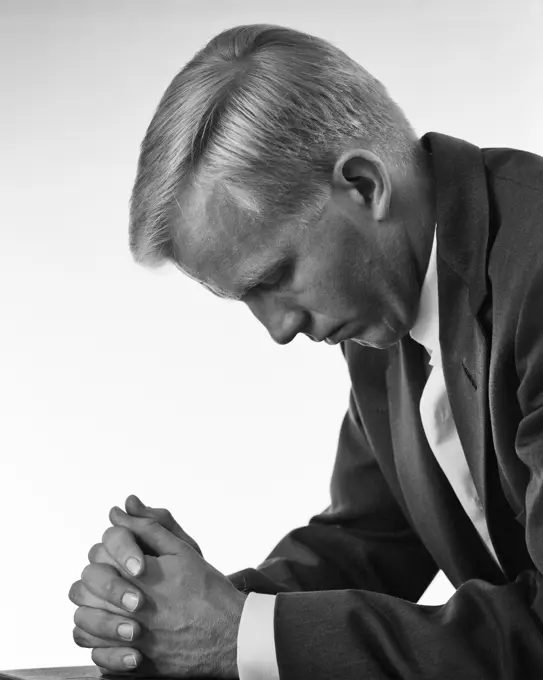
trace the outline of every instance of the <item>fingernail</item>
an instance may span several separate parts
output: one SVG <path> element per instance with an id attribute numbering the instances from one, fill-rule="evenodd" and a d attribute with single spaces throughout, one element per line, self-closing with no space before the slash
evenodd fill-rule
<path id="1" fill-rule="evenodd" d="M 122 598 L 122 603 L 124 607 L 130 611 L 134 611 L 138 604 L 138 599 L 137 595 L 131 592 L 126 592 Z"/>
<path id="2" fill-rule="evenodd" d="M 134 633 L 133 626 L 127 623 L 123 623 L 118 626 L 117 631 L 120 637 L 124 638 L 123 639 L 131 641 Z"/>
<path id="3" fill-rule="evenodd" d="M 123 661 L 126 666 L 131 667 L 133 668 L 137 666 L 137 662 L 134 654 L 128 654 L 123 657 Z"/>
<path id="4" fill-rule="evenodd" d="M 127 559 L 126 563 L 126 567 L 129 572 L 133 575 L 136 576 L 139 572 L 141 567 L 141 563 L 139 559 L 132 557 L 131 557 Z"/>

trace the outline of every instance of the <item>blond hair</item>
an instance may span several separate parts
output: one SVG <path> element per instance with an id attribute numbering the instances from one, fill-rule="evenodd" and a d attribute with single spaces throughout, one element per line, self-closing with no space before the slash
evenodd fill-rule
<path id="1" fill-rule="evenodd" d="M 198 187 L 204 190 L 217 183 L 249 218 L 275 222 L 294 218 L 306 223 L 320 213 L 328 198 L 333 166 L 339 155 L 355 142 L 371 150 L 397 168 L 407 168 L 417 155 L 418 141 L 412 127 L 381 83 L 338 48 L 323 39 L 291 29 L 272 25 L 246 25 L 223 31 L 197 53 L 175 77 L 163 95 L 142 143 L 130 212 L 130 250 L 136 262 L 150 266 L 157 266 L 176 259 L 171 226 L 174 207 L 179 197 Z"/>

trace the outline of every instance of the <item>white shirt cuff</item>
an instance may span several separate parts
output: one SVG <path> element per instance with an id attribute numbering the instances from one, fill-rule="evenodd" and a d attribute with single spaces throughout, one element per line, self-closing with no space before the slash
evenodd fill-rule
<path id="1" fill-rule="evenodd" d="M 237 657 L 238 671 L 240 680 L 279 680 L 279 673 L 276 655 L 274 633 L 274 623 L 275 595 L 249 593 L 244 605 L 238 633 L 237 646 Z"/>

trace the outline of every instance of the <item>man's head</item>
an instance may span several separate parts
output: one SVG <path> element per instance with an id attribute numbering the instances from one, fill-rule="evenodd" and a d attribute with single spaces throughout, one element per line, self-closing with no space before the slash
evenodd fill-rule
<path id="1" fill-rule="evenodd" d="M 318 340 L 352 338 L 381 348 L 390 345 L 407 332 L 414 321 L 430 241 L 427 236 L 432 217 L 431 191 L 422 148 L 412 128 L 381 84 L 342 52 L 323 40 L 285 28 L 258 25 L 233 28 L 215 37 L 177 75 L 165 93 L 143 141 L 131 206 L 130 247 L 136 261 L 154 267 L 169 261 L 222 297 L 243 300 L 278 342 L 287 343 L 300 331 Z"/>

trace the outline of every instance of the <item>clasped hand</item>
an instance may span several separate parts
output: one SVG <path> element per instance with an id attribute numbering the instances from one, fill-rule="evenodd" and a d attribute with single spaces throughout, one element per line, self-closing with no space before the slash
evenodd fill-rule
<path id="1" fill-rule="evenodd" d="M 126 512 L 114 507 L 109 514 L 112 525 L 105 532 L 100 543 L 93 546 L 89 553 L 89 562 L 78 581 L 70 587 L 69 598 L 76 605 L 74 639 L 78 646 L 92 648 L 92 660 L 105 673 L 134 672 L 147 675 L 183 678 L 188 677 L 206 677 L 237 678 L 237 633 L 246 596 L 237 590 L 226 577 L 204 560 L 198 546 L 181 528 L 167 510 L 147 508 L 133 495 L 126 500 Z"/>

